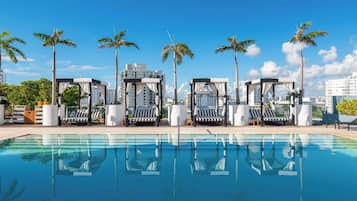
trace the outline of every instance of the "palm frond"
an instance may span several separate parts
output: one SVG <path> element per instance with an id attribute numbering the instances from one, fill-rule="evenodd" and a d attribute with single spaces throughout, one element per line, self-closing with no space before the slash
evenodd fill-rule
<path id="1" fill-rule="evenodd" d="M 63 44 L 70 47 L 77 47 L 76 43 L 73 43 L 75 42 L 68 40 L 70 39 L 67 39 L 63 40 L 58 40 L 57 43 L 59 44 Z"/>
<path id="2" fill-rule="evenodd" d="M 21 56 L 23 59 L 27 59 L 26 56 L 22 51 L 15 47 L 11 46 L 10 49 L 14 52 Z"/>
<path id="3" fill-rule="evenodd" d="M 256 41 L 254 40 L 247 40 L 239 42 L 239 45 L 245 48 L 256 43 Z"/>
<path id="4" fill-rule="evenodd" d="M 122 41 L 122 46 L 131 47 L 136 47 L 134 48 L 139 49 L 139 46 L 135 43 L 134 42 Z"/>
<path id="5" fill-rule="evenodd" d="M 176 45 L 176 52 L 177 52 L 183 56 L 190 56 L 188 57 L 193 58 L 194 54 L 193 53 L 190 49 L 187 44 L 183 43 L 179 43 L 177 44 Z"/>
<path id="6" fill-rule="evenodd" d="M 33 35 L 38 38 L 44 42 L 50 39 L 51 37 L 51 36 L 46 34 L 40 33 L 34 33 Z"/>
<path id="7" fill-rule="evenodd" d="M 302 29 L 305 30 L 310 28 L 312 24 L 312 22 L 310 21 L 303 23 L 299 25 L 298 29 Z"/>
<path id="8" fill-rule="evenodd" d="M 97 41 L 100 43 L 109 43 L 114 41 L 112 39 L 108 37 L 103 37 L 105 38 L 101 38 Z"/>
<path id="9" fill-rule="evenodd" d="M 18 61 L 18 60 L 16 56 L 14 51 L 10 49 L 5 49 L 6 56 L 7 54 L 8 56 L 12 62 L 16 64 Z"/>
<path id="10" fill-rule="evenodd" d="M 0 38 L 4 37 L 8 37 L 10 35 L 9 32 L 5 31 L 4 31 L 0 34 Z"/>
<path id="11" fill-rule="evenodd" d="M 10 37 L 12 38 L 8 38 L 7 41 L 10 43 L 17 42 L 22 44 L 26 44 L 27 43 L 23 40 L 19 38 L 15 37 Z"/>
<path id="12" fill-rule="evenodd" d="M 178 52 L 176 52 L 175 55 L 176 62 L 178 65 L 182 64 L 183 60 L 183 55 Z"/>
<path id="13" fill-rule="evenodd" d="M 115 35 L 114 38 L 115 41 L 119 41 L 126 35 L 127 31 L 128 30 L 124 30 L 120 32 Z"/>
<path id="14" fill-rule="evenodd" d="M 238 44 L 237 38 L 233 36 L 232 37 L 228 37 L 227 40 L 231 45 L 235 45 Z"/>
<path id="15" fill-rule="evenodd" d="M 328 35 L 328 34 L 327 32 L 319 31 L 314 31 L 316 32 L 311 32 L 305 35 L 305 37 L 311 38 L 312 39 L 318 37 L 323 37 Z"/>
<path id="16" fill-rule="evenodd" d="M 173 50 L 172 45 L 166 45 L 162 50 L 161 57 L 162 55 L 162 61 L 165 62 L 170 54 Z"/>
<path id="17" fill-rule="evenodd" d="M 308 37 L 304 36 L 301 40 L 300 42 L 306 44 L 306 45 L 317 46 L 317 44 L 313 39 L 313 38 Z"/>
<path id="18" fill-rule="evenodd" d="M 233 46 L 222 46 L 220 47 L 215 50 L 215 53 L 219 53 L 224 52 L 228 50 L 233 50 Z"/>

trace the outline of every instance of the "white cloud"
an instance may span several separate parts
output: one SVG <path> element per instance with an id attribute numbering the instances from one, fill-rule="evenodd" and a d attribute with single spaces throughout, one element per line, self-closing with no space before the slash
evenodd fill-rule
<path id="1" fill-rule="evenodd" d="M 302 47 L 303 49 L 307 46 L 306 45 L 297 43 L 295 44 L 296 43 L 284 42 L 282 46 L 282 52 L 285 54 L 287 63 L 291 66 L 299 66 L 301 61 L 300 62 L 300 57 L 299 52 Z"/>
<path id="2" fill-rule="evenodd" d="M 350 54 L 346 55 L 342 61 L 336 61 L 332 63 L 326 64 L 323 67 L 323 74 L 326 75 L 342 75 L 351 74 L 351 72 L 357 72 L 357 49 L 356 49 Z"/>
<path id="3" fill-rule="evenodd" d="M 267 77 L 274 77 L 278 76 L 281 72 L 281 70 L 282 68 L 278 66 L 275 62 L 271 61 L 266 61 L 261 68 L 261 72 L 262 76 Z"/>
<path id="4" fill-rule="evenodd" d="M 36 61 L 32 58 L 23 59 L 22 57 L 17 57 L 19 63 L 20 62 L 33 62 Z M 3 55 L 2 57 L 3 61 L 8 62 L 12 62 L 10 58 L 8 57 L 10 56 Z"/>
<path id="5" fill-rule="evenodd" d="M 323 57 L 323 61 L 326 62 L 335 61 L 337 57 L 337 48 L 335 46 L 331 46 L 329 50 L 323 50 L 323 49 L 318 52 L 319 55 Z"/>
<path id="6" fill-rule="evenodd" d="M 4 72 L 7 74 L 21 76 L 30 76 L 28 77 L 40 76 L 40 73 L 32 72 L 18 70 L 8 69 L 4 69 Z"/>
<path id="7" fill-rule="evenodd" d="M 59 68 L 58 71 L 67 71 L 67 72 L 84 71 L 88 70 L 89 71 L 96 70 L 100 70 L 104 68 L 102 67 L 100 67 L 88 65 L 70 65 L 68 66 L 63 68 Z"/>
<path id="8" fill-rule="evenodd" d="M 251 69 L 248 73 L 249 80 L 250 79 L 257 79 L 260 75 L 259 71 L 255 69 Z"/>
<path id="9" fill-rule="evenodd" d="M 249 46 L 248 45 L 247 52 L 245 54 L 248 56 L 253 57 L 258 56 L 260 54 L 261 50 L 262 49 L 258 47 L 254 44 Z"/>

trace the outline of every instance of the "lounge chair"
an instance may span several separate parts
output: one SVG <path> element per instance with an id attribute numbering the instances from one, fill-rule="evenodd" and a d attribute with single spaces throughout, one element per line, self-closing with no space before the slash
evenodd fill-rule
<path id="1" fill-rule="evenodd" d="M 91 117 L 92 122 L 99 122 L 103 121 L 103 112 L 99 109 L 97 109 L 93 111 L 92 110 Z"/>
<path id="2" fill-rule="evenodd" d="M 68 112 L 66 116 L 63 120 L 63 123 L 66 124 L 81 124 L 88 123 L 88 109 L 78 109 L 80 110 L 73 111 L 69 113 Z"/>
<path id="3" fill-rule="evenodd" d="M 264 111 L 264 118 L 263 118 L 265 122 L 280 122 L 284 124 L 284 125 L 290 120 L 289 117 L 284 116 L 282 117 L 278 117 L 274 111 L 270 109 L 268 109 Z"/>
<path id="4" fill-rule="evenodd" d="M 352 127 L 357 127 L 357 118 L 349 122 L 346 122 L 336 121 L 335 125 L 335 129 L 336 128 L 340 129 L 342 127 L 346 127 L 348 131 L 351 130 Z"/>
<path id="5" fill-rule="evenodd" d="M 290 121 L 289 117 L 283 116 L 285 117 L 278 117 L 274 111 L 270 109 L 268 109 L 264 111 L 263 120 L 265 122 L 271 122 L 275 123 L 277 122 L 285 124 Z M 250 109 L 249 112 L 250 117 L 250 121 L 253 123 L 255 121 L 260 121 L 261 119 L 261 113 L 260 109 Z"/>
<path id="6" fill-rule="evenodd" d="M 250 123 L 254 125 L 257 125 L 261 123 L 260 111 L 259 109 L 255 109 L 251 108 L 250 110 L 249 108 Z"/>
<path id="7" fill-rule="evenodd" d="M 197 108 L 194 117 L 194 121 L 193 123 L 195 127 L 197 123 L 223 123 L 224 121 L 224 117 L 219 115 L 217 111 L 217 109 L 211 108 Z"/>
<path id="8" fill-rule="evenodd" d="M 159 118 L 156 114 L 156 109 L 153 107 L 137 107 L 135 110 L 132 118 L 128 118 L 128 121 L 126 125 L 128 126 L 128 124 L 143 123 L 155 123 L 156 126 L 159 126 Z"/>

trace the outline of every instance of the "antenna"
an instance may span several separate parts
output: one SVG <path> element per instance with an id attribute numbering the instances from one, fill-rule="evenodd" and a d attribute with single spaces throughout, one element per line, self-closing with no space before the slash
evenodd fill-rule
<path id="1" fill-rule="evenodd" d="M 172 36 L 168 30 L 167 31 L 167 32 L 170 42 L 174 44 L 174 41 Z"/>

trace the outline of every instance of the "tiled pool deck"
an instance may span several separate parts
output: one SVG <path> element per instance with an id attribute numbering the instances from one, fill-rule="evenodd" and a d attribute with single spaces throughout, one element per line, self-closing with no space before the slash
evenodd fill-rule
<path id="1" fill-rule="evenodd" d="M 357 130 L 348 131 L 347 129 L 336 129 L 332 126 L 327 127 L 323 126 L 297 127 L 291 126 L 257 126 L 235 127 L 209 126 L 189 127 L 191 126 L 177 128 L 177 127 L 162 126 L 158 127 L 151 127 L 147 126 L 143 127 L 116 127 L 94 126 L 81 126 L 59 127 L 47 127 L 28 125 L 4 125 L 0 127 L 0 140 L 31 134 L 175 134 L 179 132 L 181 134 L 233 134 L 237 133 L 242 134 L 331 134 L 355 140 L 357 140 Z"/>

